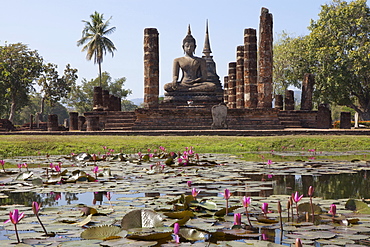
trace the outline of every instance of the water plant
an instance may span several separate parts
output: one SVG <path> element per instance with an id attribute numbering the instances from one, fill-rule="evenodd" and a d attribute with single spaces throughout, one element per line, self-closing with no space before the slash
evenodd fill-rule
<path id="1" fill-rule="evenodd" d="M 4 160 L 0 160 L 0 164 L 2 167 L 4 173 L 6 173 L 5 170 L 5 166 L 4 168 L 5 164 L 5 161 Z"/>
<path id="2" fill-rule="evenodd" d="M 247 217 L 248 223 L 251 228 L 253 227 L 250 220 L 249 215 L 248 208 L 251 203 L 251 198 L 249 197 L 243 196 L 242 201 L 242 203 L 245 209 L 245 213 Z"/>
<path id="3" fill-rule="evenodd" d="M 48 233 L 46 229 L 41 221 L 41 220 L 39 217 L 40 204 L 39 206 L 38 202 L 33 201 L 32 204 L 32 208 L 33 212 L 37 218 L 40 224 L 43 229 L 44 232 L 47 237 Z"/>
<path id="4" fill-rule="evenodd" d="M 312 217 L 312 221 L 314 222 L 315 214 L 314 216 L 314 211 L 313 198 L 314 190 L 313 186 L 309 186 L 308 193 L 309 198 L 310 196 L 310 204 Z"/>
<path id="5" fill-rule="evenodd" d="M 20 220 L 24 218 L 24 213 L 19 214 L 19 210 L 18 209 L 14 209 L 12 213 L 12 211 L 9 212 L 9 218 L 11 218 L 3 223 L 13 222 L 11 223 L 14 225 L 16 236 L 18 243 L 20 243 L 20 240 L 17 228 L 17 224 L 21 221 Z"/>
<path id="6" fill-rule="evenodd" d="M 200 190 L 195 189 L 197 188 L 192 188 L 192 192 L 191 192 L 194 199 L 196 199 L 196 197 L 200 192 Z"/>
<path id="7" fill-rule="evenodd" d="M 261 207 L 262 211 L 262 212 L 267 219 L 267 213 L 269 213 L 268 208 L 268 203 L 263 203 Z"/>
<path id="8" fill-rule="evenodd" d="M 297 217 L 299 217 L 298 204 L 299 201 L 303 198 L 303 194 L 301 195 L 300 196 L 297 190 L 292 196 L 292 198 L 296 205 L 296 211 Z"/>
<path id="9" fill-rule="evenodd" d="M 230 189 L 226 189 L 225 188 L 224 193 L 221 193 L 226 201 L 226 215 L 228 215 L 228 208 L 229 206 L 228 201 L 231 196 L 231 194 L 229 190 Z"/>
<path id="10" fill-rule="evenodd" d="M 180 228 L 178 223 L 175 223 L 174 226 L 174 231 L 173 229 L 175 237 L 175 241 L 176 243 L 180 243 L 179 232 L 179 230 Z"/>
<path id="11" fill-rule="evenodd" d="M 330 215 L 331 213 L 333 220 L 334 220 L 336 213 L 336 205 L 335 204 L 331 204 L 329 212 Z"/>

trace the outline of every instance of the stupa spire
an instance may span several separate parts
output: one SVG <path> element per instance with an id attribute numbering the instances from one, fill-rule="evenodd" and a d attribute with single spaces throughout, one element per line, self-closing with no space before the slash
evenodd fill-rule
<path id="1" fill-rule="evenodd" d="M 203 53 L 206 57 L 210 57 L 210 55 L 212 52 L 210 46 L 209 36 L 208 27 L 208 19 L 206 22 L 206 29 L 205 40 L 204 44 Z"/>

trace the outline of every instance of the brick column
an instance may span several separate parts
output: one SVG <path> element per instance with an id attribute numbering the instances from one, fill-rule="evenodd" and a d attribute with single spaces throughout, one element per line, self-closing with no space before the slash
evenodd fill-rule
<path id="1" fill-rule="evenodd" d="M 98 86 L 96 86 L 95 88 L 94 86 L 93 92 L 94 90 L 93 101 L 93 110 L 102 110 L 103 103 L 102 94 L 102 87 Z"/>
<path id="2" fill-rule="evenodd" d="M 58 115 L 54 114 L 50 114 L 49 116 L 48 114 L 48 118 L 47 127 L 48 131 L 58 131 L 59 124 L 58 123 Z"/>
<path id="3" fill-rule="evenodd" d="M 228 108 L 232 109 L 235 108 L 236 108 L 236 62 L 230 62 L 229 64 L 228 79 L 229 77 L 228 84 Z"/>
<path id="4" fill-rule="evenodd" d="M 144 108 L 158 108 L 159 86 L 159 34 L 156 28 L 146 28 L 144 31 Z"/>
<path id="5" fill-rule="evenodd" d="M 244 46 L 237 46 L 237 53 L 236 72 L 236 108 L 244 108 Z"/>
<path id="6" fill-rule="evenodd" d="M 281 110 L 283 110 L 283 96 L 281 95 L 275 95 L 275 108 Z"/>
<path id="7" fill-rule="evenodd" d="M 340 129 L 351 129 L 351 113 L 349 112 L 341 112 L 340 117 Z"/>
<path id="8" fill-rule="evenodd" d="M 249 28 L 244 30 L 244 104 L 245 108 L 257 108 L 258 99 L 257 88 L 257 42 L 256 29 Z"/>
<path id="9" fill-rule="evenodd" d="M 109 108 L 109 90 L 102 90 L 102 102 L 103 108 L 106 112 Z"/>
<path id="10" fill-rule="evenodd" d="M 272 108 L 272 84 L 273 62 L 273 20 L 272 15 L 267 8 L 262 8 L 261 11 L 259 31 L 260 35 L 259 36 L 259 64 L 258 87 L 258 108 Z"/>
<path id="11" fill-rule="evenodd" d="M 312 99 L 313 89 L 315 82 L 314 75 L 312 74 L 306 73 L 303 80 L 302 85 L 301 104 L 301 110 L 312 110 Z"/>
<path id="12" fill-rule="evenodd" d="M 328 104 L 320 104 L 318 108 L 318 110 L 316 120 L 316 128 L 323 129 L 328 129 L 332 127 L 331 111 Z"/>
<path id="13" fill-rule="evenodd" d="M 69 112 L 69 131 L 73 131 L 78 130 L 78 112 Z"/>
<path id="14" fill-rule="evenodd" d="M 285 101 L 284 99 L 285 106 L 285 110 L 293 110 L 295 109 L 294 92 L 293 90 L 286 90 L 285 93 Z"/>
<path id="15" fill-rule="evenodd" d="M 224 102 L 227 106 L 228 104 L 228 76 L 225 76 L 224 79 L 224 98 L 223 96 L 224 100 Z"/>

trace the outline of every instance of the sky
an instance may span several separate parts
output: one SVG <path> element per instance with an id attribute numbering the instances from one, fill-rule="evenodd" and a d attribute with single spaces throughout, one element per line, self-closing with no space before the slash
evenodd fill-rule
<path id="1" fill-rule="evenodd" d="M 160 95 L 163 95 L 163 85 L 172 81 L 172 63 L 174 58 L 183 56 L 182 41 L 186 34 L 189 23 L 193 34 L 197 42 L 196 56 L 201 56 L 204 42 L 206 21 L 208 20 L 210 40 L 213 58 L 216 63 L 218 75 L 223 83 L 223 77 L 227 75 L 228 63 L 236 60 L 236 47 L 243 44 L 243 34 L 245 28 L 256 28 L 258 36 L 259 18 L 262 7 L 266 7 L 273 16 L 273 24 L 274 40 L 283 31 L 295 36 L 305 35 L 309 33 L 308 29 L 311 19 L 317 20 L 322 5 L 331 2 L 326 0 L 233 0 L 229 1 L 217 0 L 189 0 L 183 1 L 171 0 L 13 0 L 0 0 L 1 7 L 0 22 L 0 45 L 22 42 L 28 45 L 31 50 L 37 50 L 44 60 L 58 65 L 59 73 L 62 74 L 66 64 L 78 69 L 79 83 L 83 77 L 88 80 L 98 77 L 98 66 L 92 61 L 86 60 L 86 53 L 81 51 L 82 47 L 77 47 L 77 42 L 81 37 L 84 26 L 83 20 L 90 21 L 90 15 L 95 11 L 104 14 L 105 19 L 111 18 L 110 27 L 116 27 L 116 31 L 107 37 L 113 41 L 117 49 L 113 57 L 109 54 L 105 55 L 101 70 L 109 72 L 112 78 L 126 77 L 125 88 L 134 92 L 127 99 L 143 98 L 144 90 L 143 65 L 143 37 L 145 28 L 157 28 L 159 33 L 160 73 Z"/>

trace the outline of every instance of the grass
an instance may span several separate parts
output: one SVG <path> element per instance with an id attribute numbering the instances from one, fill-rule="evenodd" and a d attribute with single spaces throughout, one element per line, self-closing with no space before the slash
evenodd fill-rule
<path id="1" fill-rule="evenodd" d="M 186 147 L 193 146 L 195 151 L 199 153 L 226 153 L 240 155 L 247 152 L 266 151 L 274 150 L 279 151 L 287 149 L 290 151 L 299 151 L 303 148 L 308 149 L 315 149 L 319 151 L 341 151 L 370 150 L 370 137 L 362 136 L 351 136 L 347 135 L 335 136 L 328 135 L 316 136 L 299 135 L 283 136 L 244 137 L 238 136 L 230 137 L 232 136 L 84 136 L 34 135 L 2 135 L 0 138 L 0 159 L 9 157 L 20 156 L 32 156 L 49 154 L 55 155 L 85 152 L 96 153 L 103 152 L 103 145 L 118 152 L 129 153 L 146 152 L 148 148 L 153 149 L 157 149 L 162 145 L 169 151 L 182 151 Z"/>

